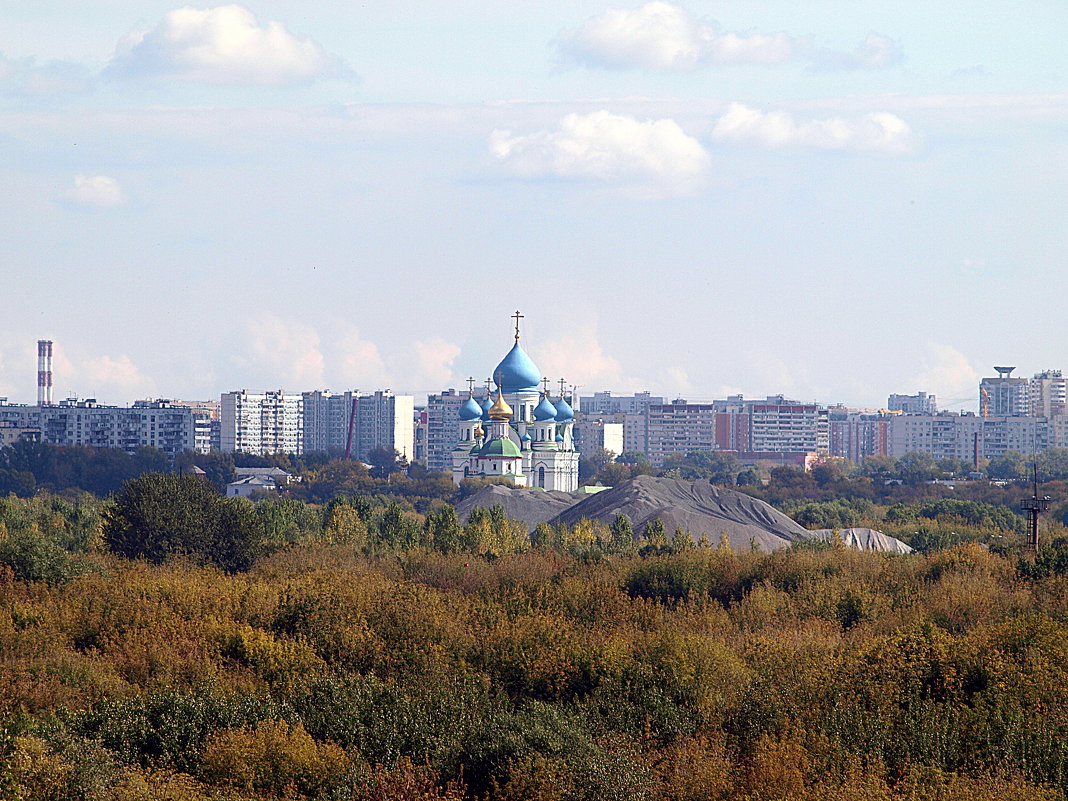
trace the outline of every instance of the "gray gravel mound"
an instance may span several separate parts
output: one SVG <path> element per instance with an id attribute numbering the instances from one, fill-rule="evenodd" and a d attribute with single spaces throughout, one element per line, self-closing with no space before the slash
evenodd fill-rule
<path id="1" fill-rule="evenodd" d="M 910 553 L 914 550 L 902 541 L 878 531 L 868 528 L 846 528 L 837 530 L 844 544 L 848 546 L 859 550 L 892 553 Z M 830 529 L 806 531 L 805 538 L 828 542 L 833 540 L 835 529 Z"/>
<path id="2" fill-rule="evenodd" d="M 704 535 L 715 545 L 724 534 L 735 550 L 747 549 L 754 546 L 766 552 L 790 546 L 792 542 L 803 539 L 807 531 L 793 520 L 762 501 L 737 491 L 716 487 L 703 480 L 691 481 L 645 476 L 639 476 L 613 488 L 586 498 L 560 514 L 550 522 L 573 525 L 583 518 L 610 524 L 620 512 L 630 519 L 635 532 L 640 534 L 647 522 L 659 517 L 669 537 L 677 529 L 689 532 L 696 540 Z"/>
<path id="3" fill-rule="evenodd" d="M 524 522 L 531 533 L 540 522 L 561 523 L 572 526 L 583 518 L 610 524 L 620 512 L 629 518 L 636 533 L 640 534 L 648 522 L 659 517 L 669 537 L 678 529 L 688 532 L 697 540 L 704 534 L 713 545 L 725 534 L 733 549 L 743 550 L 754 546 L 765 552 L 787 547 L 801 539 L 831 541 L 834 530 L 808 531 L 784 514 L 762 501 L 737 491 L 716 487 L 703 480 L 693 481 L 639 476 L 616 487 L 591 495 L 583 493 L 550 492 L 494 485 L 485 487 L 458 504 L 456 510 L 461 522 L 466 523 L 474 507 L 490 508 L 499 503 L 509 518 Z M 911 552 L 911 548 L 899 540 L 871 529 L 853 528 L 838 531 L 844 543 L 860 550 L 902 553 Z"/>
<path id="4" fill-rule="evenodd" d="M 580 499 L 588 497 L 584 494 L 555 491 L 543 491 L 494 485 L 485 487 L 457 504 L 456 510 L 461 523 L 466 524 L 472 510 L 477 506 L 489 509 L 498 504 L 502 506 L 507 516 L 512 519 L 524 522 L 532 533 L 539 523 L 548 521 L 575 504 Z"/>

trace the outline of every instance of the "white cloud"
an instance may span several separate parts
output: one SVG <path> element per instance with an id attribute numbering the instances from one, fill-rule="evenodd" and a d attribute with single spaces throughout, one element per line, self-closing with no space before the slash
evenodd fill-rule
<path id="1" fill-rule="evenodd" d="M 661 0 L 655 0 L 635 9 L 611 9 L 599 16 L 591 18 L 580 28 L 562 32 L 557 43 L 561 54 L 567 59 L 590 66 L 613 68 L 641 68 L 653 70 L 681 71 L 692 70 L 704 64 L 777 63 L 791 59 L 798 47 L 799 41 L 783 33 L 745 35 L 731 32 L 721 33 L 710 23 L 694 16 L 680 6 Z"/>
<path id="2" fill-rule="evenodd" d="M 114 358 L 107 354 L 87 360 L 80 368 L 76 367 L 75 379 L 78 383 L 85 384 L 85 390 L 98 399 L 115 402 L 116 397 L 120 402 L 138 398 L 154 398 L 158 392 L 156 382 L 147 376 L 125 355 Z"/>
<path id="3" fill-rule="evenodd" d="M 390 387 L 392 382 L 378 347 L 374 342 L 364 339 L 358 329 L 349 325 L 340 336 L 332 340 L 330 366 L 330 376 L 346 389 L 353 388 L 365 391 Z"/>
<path id="4" fill-rule="evenodd" d="M 636 8 L 624 9 L 616 8 L 589 19 L 579 28 L 564 31 L 557 37 L 556 46 L 563 60 L 591 67 L 681 72 L 694 70 L 707 65 L 776 64 L 792 61 L 811 60 L 817 68 L 831 70 L 877 69 L 896 65 L 904 59 L 902 49 L 892 38 L 871 31 L 852 52 L 814 49 L 811 36 L 793 36 L 785 32 L 763 33 L 742 33 L 719 30 L 713 22 L 695 16 L 682 6 L 662 0 L 654 0 Z"/>
<path id="5" fill-rule="evenodd" d="M 692 188 L 708 170 L 710 163 L 708 155 L 697 140 L 689 136 L 671 119 L 640 121 L 632 117 L 598 111 L 587 114 L 571 113 L 562 119 L 555 130 L 543 130 L 528 135 L 514 136 L 509 131 L 495 130 L 491 136 L 490 149 L 495 158 L 520 177 L 531 178 L 551 176 L 573 179 L 650 182 L 680 190 Z"/>
<path id="6" fill-rule="evenodd" d="M 120 44 L 110 68 L 113 74 L 135 76 L 162 76 L 188 81 L 218 84 L 276 85 L 302 82 L 343 70 L 313 39 L 293 36 L 279 21 L 269 21 L 261 25 L 253 13 L 241 5 L 227 5 L 203 10 L 185 7 L 169 12 L 160 24 L 150 30 L 132 34 Z"/>
<path id="7" fill-rule="evenodd" d="M 0 94 L 37 98 L 78 93 L 88 90 L 91 82 L 87 68 L 72 62 L 55 60 L 42 64 L 32 57 L 12 60 L 0 53 Z"/>
<path id="8" fill-rule="evenodd" d="M 125 202 L 125 196 L 116 178 L 104 175 L 91 176 L 77 175 L 74 181 L 74 186 L 65 193 L 64 198 L 79 204 L 99 208 L 110 208 L 120 205 Z"/>
<path id="9" fill-rule="evenodd" d="M 882 69 L 900 64 L 904 59 L 903 51 L 900 45 L 890 37 L 871 31 L 857 46 L 853 51 L 848 53 L 826 50 L 821 50 L 814 55 L 814 64 L 818 69 L 833 70 Z"/>
<path id="10" fill-rule="evenodd" d="M 261 388 L 295 388 L 299 391 L 323 386 L 325 362 L 319 334 L 312 326 L 293 320 L 287 320 L 272 314 L 265 314 L 258 317 L 245 319 L 243 336 L 235 343 L 234 362 L 243 369 L 246 379 L 259 382 Z"/>
<path id="11" fill-rule="evenodd" d="M 608 354 L 601 342 L 597 324 L 591 320 L 585 320 L 570 327 L 565 336 L 530 346 L 531 356 L 545 375 L 551 379 L 550 386 L 559 389 L 558 379 L 563 376 L 568 387 L 578 384 L 581 394 L 608 388 L 614 391 L 626 393 L 646 390 L 653 386 L 661 386 L 663 382 L 644 379 L 627 373 L 618 359 Z"/>
<path id="12" fill-rule="evenodd" d="M 918 390 L 934 394 L 943 399 L 976 396 L 976 389 L 981 376 L 963 353 L 950 345 L 929 341 L 926 346 L 926 353 L 921 362 L 921 371 L 912 378 L 912 385 Z"/>
<path id="13" fill-rule="evenodd" d="M 416 374 L 409 379 L 407 385 L 414 388 L 448 386 L 454 383 L 453 368 L 456 359 L 461 352 L 461 346 L 438 337 L 433 337 L 428 340 L 414 342 Z"/>
<path id="14" fill-rule="evenodd" d="M 837 117 L 798 123 L 789 112 L 765 112 L 733 102 L 713 128 L 712 138 L 718 142 L 751 143 L 773 148 L 796 146 L 832 150 L 858 150 L 897 153 L 911 152 L 915 146 L 915 138 L 909 126 L 898 116 L 885 112 L 874 112 L 852 119 Z"/>

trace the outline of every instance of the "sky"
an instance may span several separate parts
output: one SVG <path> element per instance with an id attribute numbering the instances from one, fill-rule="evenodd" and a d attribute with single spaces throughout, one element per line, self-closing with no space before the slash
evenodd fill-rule
<path id="1" fill-rule="evenodd" d="M 123 404 L 145 397 L 208 399 L 230 390 L 384 389 L 421 394 L 484 379 L 512 344 L 514 310 L 522 311 L 523 344 L 545 375 L 582 388 L 703 400 L 738 393 L 879 408 L 890 393 L 936 392 L 945 408 L 975 410 L 978 380 L 997 364 L 1017 365 L 1020 374 L 1068 367 L 1060 326 L 1068 293 L 1068 47 L 1068 3 L 1032 0 L 1009 11 L 1003 3 L 894 0 L 724 0 L 720 2 L 397 0 L 388 3 L 294 0 L 187 6 L 153 0 L 0 0 L 0 275 L 6 301 L 0 335 L 0 397 L 34 402 L 37 339 L 55 340 L 55 394 Z"/>

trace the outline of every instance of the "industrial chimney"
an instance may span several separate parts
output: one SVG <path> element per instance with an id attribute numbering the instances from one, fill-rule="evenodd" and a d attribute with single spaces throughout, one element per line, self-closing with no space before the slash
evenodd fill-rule
<path id="1" fill-rule="evenodd" d="M 49 340 L 39 340 L 38 344 L 37 405 L 42 406 L 51 406 L 53 401 L 52 360 L 53 350 L 52 352 L 53 342 Z"/>

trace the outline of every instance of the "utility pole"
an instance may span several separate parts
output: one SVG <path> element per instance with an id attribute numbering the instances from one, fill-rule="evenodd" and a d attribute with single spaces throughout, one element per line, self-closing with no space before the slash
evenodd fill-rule
<path id="1" fill-rule="evenodd" d="M 1051 497 L 1047 495 L 1042 497 L 1038 496 L 1037 467 L 1037 458 L 1033 463 L 1033 496 L 1021 502 L 1021 509 L 1028 514 L 1030 525 L 1028 548 L 1037 554 L 1039 546 L 1038 524 L 1040 515 L 1049 508 Z"/>

